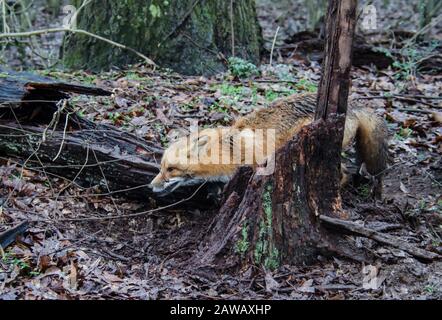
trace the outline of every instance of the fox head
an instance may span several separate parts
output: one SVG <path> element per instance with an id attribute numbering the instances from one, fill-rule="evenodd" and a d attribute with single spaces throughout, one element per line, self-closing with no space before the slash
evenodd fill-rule
<path id="1" fill-rule="evenodd" d="M 223 129 L 206 129 L 201 131 L 197 134 L 183 137 L 170 145 L 165 151 L 162 158 L 160 172 L 151 182 L 151 186 L 154 192 L 171 192 L 181 186 L 195 185 L 203 183 L 205 181 L 219 181 L 226 182 L 235 170 L 236 166 L 229 164 L 224 165 L 221 160 L 224 153 L 229 146 L 223 147 L 222 141 Z"/>

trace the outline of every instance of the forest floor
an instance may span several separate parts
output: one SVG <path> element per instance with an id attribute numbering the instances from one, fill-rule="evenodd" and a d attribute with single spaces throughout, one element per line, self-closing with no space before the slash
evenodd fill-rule
<path id="1" fill-rule="evenodd" d="M 198 210 L 167 210 L 132 219 L 89 222 L 61 222 L 57 219 L 139 212 L 148 204 L 97 195 L 94 189 L 83 189 L 66 180 L 23 168 L 17 159 L 0 157 L 0 232 L 29 218 L 52 218 L 52 223 L 36 223 L 16 242 L 0 254 L 0 299 L 261 299 L 442 299 L 442 261 L 430 263 L 418 260 L 404 251 L 386 246 L 364 238 L 355 237 L 351 240 L 377 257 L 369 266 L 339 257 L 318 257 L 318 262 L 308 266 L 284 266 L 272 271 L 246 266 L 238 276 L 226 271 L 188 270 L 185 260 L 198 250 L 199 238 L 188 238 L 209 225 L 216 211 L 202 212 Z M 355 189 L 350 186 L 343 191 L 343 202 L 353 221 L 398 237 L 419 247 L 442 254 L 442 96 L 442 74 L 420 73 L 412 63 L 381 70 L 369 66 L 352 69 L 352 97 L 364 99 L 367 105 L 387 120 L 389 130 L 391 163 L 385 174 L 383 200 L 377 202 L 371 198 L 369 185 Z M 74 96 L 70 102 L 79 113 L 95 122 L 111 124 L 166 148 L 172 136 L 189 129 L 189 121 L 196 120 L 202 127 L 228 125 L 236 118 L 290 94 L 316 91 L 321 67 L 313 56 L 299 54 L 292 49 L 276 49 L 279 57 L 272 67 L 264 60 L 258 75 L 241 81 L 230 72 L 212 77 L 186 77 L 165 71 L 154 71 L 139 65 L 126 70 L 93 74 L 84 72 L 38 71 L 42 74 L 71 82 L 94 85 L 113 91 L 113 96 L 96 98 Z"/>

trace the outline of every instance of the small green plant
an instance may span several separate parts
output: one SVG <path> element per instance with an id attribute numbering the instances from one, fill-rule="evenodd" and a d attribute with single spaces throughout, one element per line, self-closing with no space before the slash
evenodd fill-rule
<path id="1" fill-rule="evenodd" d="M 432 41 L 428 46 L 422 46 L 415 43 L 409 46 L 407 46 L 400 51 L 400 58 L 396 59 L 393 63 L 393 67 L 397 70 L 395 77 L 397 80 L 401 80 L 410 81 L 414 79 L 419 71 L 419 67 L 423 61 L 424 61 L 434 54 L 440 44 L 440 41 Z"/>
<path id="2" fill-rule="evenodd" d="M 271 89 L 265 91 L 265 97 L 267 101 L 272 102 L 277 99 L 281 97 L 285 97 L 296 93 L 298 91 L 294 89 L 283 88 L 280 92 L 279 90 L 278 92 Z"/>
<path id="3" fill-rule="evenodd" d="M 248 234 L 248 226 L 245 222 L 244 224 L 241 231 L 241 239 L 238 240 L 235 247 L 235 251 L 241 255 L 244 255 L 247 251 L 249 247 Z"/>
<path id="4" fill-rule="evenodd" d="M 181 106 L 181 110 L 184 112 L 188 112 L 193 110 L 195 106 L 194 105 L 193 103 L 187 103 L 182 105 Z"/>
<path id="5" fill-rule="evenodd" d="M 371 194 L 371 190 L 369 185 L 368 184 L 364 184 L 360 186 L 359 187 L 357 190 L 358 194 L 364 199 L 368 199 L 369 198 Z"/>
<path id="6" fill-rule="evenodd" d="M 10 265 L 16 266 L 21 270 L 30 269 L 30 265 L 26 262 L 23 260 L 13 256 L 11 253 L 5 253 L 2 258 L 2 261 L 7 264 Z"/>
<path id="7" fill-rule="evenodd" d="M 109 119 L 115 124 L 120 120 L 122 115 L 118 112 L 112 113 L 113 112 L 109 112 L 108 115 L 108 119 Z"/>
<path id="8" fill-rule="evenodd" d="M 138 75 L 137 73 L 133 72 L 128 72 L 125 77 L 126 79 L 136 81 L 142 81 L 146 80 L 146 79 Z"/>
<path id="9" fill-rule="evenodd" d="M 296 83 L 295 87 L 297 90 L 304 91 L 312 93 L 317 92 L 318 87 L 317 84 L 316 84 L 311 81 L 307 79 L 301 79 Z"/>
<path id="10" fill-rule="evenodd" d="M 222 113 L 228 113 L 228 109 L 224 106 L 219 103 L 220 102 L 215 101 L 212 105 L 209 106 L 209 109 L 210 111 L 214 111 Z"/>
<path id="11" fill-rule="evenodd" d="M 398 140 L 403 140 L 409 138 L 412 134 L 413 130 L 409 128 L 405 128 L 401 127 L 398 133 L 395 134 L 395 138 Z"/>
<path id="12" fill-rule="evenodd" d="M 424 291 L 428 293 L 428 294 L 432 294 L 436 292 L 437 290 L 435 286 L 433 285 L 427 285 L 426 287 L 425 285 Z"/>
<path id="13" fill-rule="evenodd" d="M 154 4 L 152 4 L 149 6 L 149 10 L 153 18 L 158 18 L 162 16 L 162 14 L 161 7 Z"/>
<path id="14" fill-rule="evenodd" d="M 280 93 L 279 95 L 278 93 L 273 91 L 274 90 L 266 90 L 265 95 L 266 101 L 267 99 L 270 103 L 271 102 L 275 100 L 280 97 Z"/>
<path id="15" fill-rule="evenodd" d="M 257 67 L 253 64 L 243 59 L 235 57 L 232 57 L 228 59 L 228 61 L 229 69 L 232 75 L 237 77 L 240 78 L 246 78 L 259 75 L 259 71 Z"/>
<path id="16" fill-rule="evenodd" d="M 222 85 L 221 83 L 220 90 L 222 95 L 237 97 L 242 97 L 244 93 L 244 87 L 231 85 L 227 83 L 223 83 Z"/>
<path id="17" fill-rule="evenodd" d="M 9 252 L 5 252 L 2 256 L 0 261 L 7 265 L 11 266 L 16 267 L 21 270 L 24 274 L 34 277 L 39 275 L 42 273 L 36 268 L 32 268 L 32 267 L 27 261 L 22 258 L 15 256 Z"/>

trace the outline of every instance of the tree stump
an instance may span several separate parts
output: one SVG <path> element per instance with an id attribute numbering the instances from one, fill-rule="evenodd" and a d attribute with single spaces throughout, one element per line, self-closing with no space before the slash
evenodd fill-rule
<path id="1" fill-rule="evenodd" d="M 291 264 L 300 265 L 316 261 L 318 254 L 338 254 L 362 261 L 366 260 L 365 255 L 336 233 L 330 232 L 320 221 L 319 214 L 346 220 L 347 216 L 342 209 L 339 189 L 340 167 L 340 152 L 338 148 L 332 149 L 320 147 L 327 143 L 338 143 L 340 137 L 335 133 L 342 128 L 342 119 L 332 122 L 319 121 L 302 129 L 300 133 L 284 147 L 276 153 L 276 166 L 273 175 L 261 176 L 254 174 L 252 168 L 241 168 L 224 190 L 225 198 L 221 209 L 208 230 L 199 251 L 193 259 L 193 265 L 221 268 L 239 268 L 250 263 L 268 268 L 275 268 L 282 264 Z"/>

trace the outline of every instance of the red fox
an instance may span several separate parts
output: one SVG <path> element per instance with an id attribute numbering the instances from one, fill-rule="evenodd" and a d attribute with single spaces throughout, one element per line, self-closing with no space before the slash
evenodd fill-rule
<path id="1" fill-rule="evenodd" d="M 163 154 L 160 173 L 150 182 L 154 192 L 174 191 L 178 186 L 199 184 L 204 181 L 222 181 L 227 182 L 239 166 L 249 164 L 255 166 L 262 165 L 277 150 L 299 132 L 301 128 L 313 121 L 316 102 L 316 94 L 297 94 L 276 101 L 267 108 L 262 109 L 240 118 L 230 127 L 225 128 L 205 129 L 192 136 L 183 137 L 170 145 Z M 370 109 L 362 107 L 354 107 L 350 101 L 344 132 L 343 147 L 347 147 L 355 138 L 357 155 L 361 164 L 365 162 L 365 167 L 371 175 L 381 175 L 387 164 L 387 128 L 384 120 L 373 113 Z M 263 134 L 256 134 L 260 129 Z M 239 150 L 235 157 L 235 149 Z M 253 143 L 246 142 L 251 139 Z"/>

